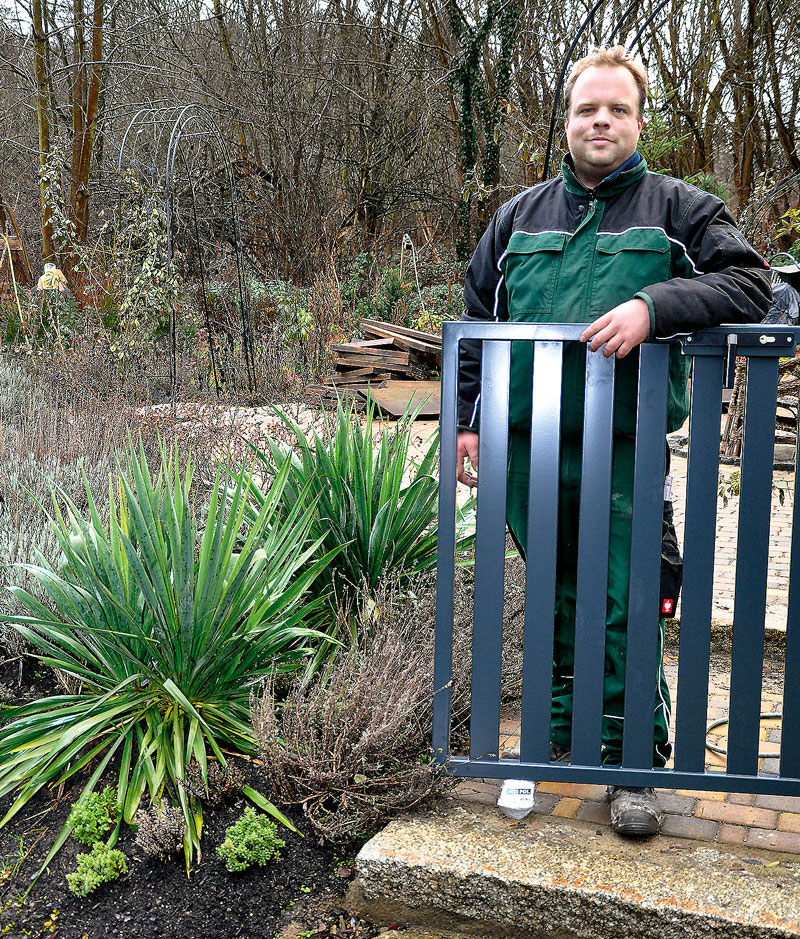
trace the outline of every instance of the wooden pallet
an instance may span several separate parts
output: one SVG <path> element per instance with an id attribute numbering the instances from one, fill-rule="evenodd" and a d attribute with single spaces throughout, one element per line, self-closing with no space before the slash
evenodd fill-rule
<path id="1" fill-rule="evenodd" d="M 426 379 L 441 363 L 441 337 L 436 335 L 372 319 L 363 319 L 361 325 L 362 332 L 369 338 L 357 339 L 347 343 L 334 344 L 331 348 L 334 358 L 334 371 L 319 388 L 310 389 L 330 399 L 343 390 L 364 392 L 373 387 L 389 382 L 414 382 Z"/>

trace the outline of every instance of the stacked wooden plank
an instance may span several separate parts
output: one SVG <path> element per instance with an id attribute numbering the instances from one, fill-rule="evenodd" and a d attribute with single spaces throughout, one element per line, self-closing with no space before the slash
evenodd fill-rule
<path id="1" fill-rule="evenodd" d="M 422 381 L 428 378 L 431 371 L 437 369 L 441 363 L 441 336 L 371 319 L 362 319 L 361 329 L 366 338 L 331 346 L 334 359 L 334 371 L 321 386 L 310 388 L 326 397 L 334 397 L 345 392 L 365 392 L 390 380 Z"/>

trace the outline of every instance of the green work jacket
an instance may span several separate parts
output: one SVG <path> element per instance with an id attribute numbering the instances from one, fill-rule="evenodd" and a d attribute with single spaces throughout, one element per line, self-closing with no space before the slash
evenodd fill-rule
<path id="1" fill-rule="evenodd" d="M 740 234 L 721 200 L 680 180 L 648 172 L 645 160 L 638 153 L 591 191 L 575 177 L 569 157 L 562 163 L 562 176 L 525 191 L 500 208 L 479 244 L 468 269 L 465 286 L 466 319 L 527 322 L 589 323 L 622 302 L 638 296 L 646 302 L 650 313 L 650 337 L 669 337 L 722 323 L 758 321 L 766 314 L 771 293 L 767 265 Z M 576 436 L 582 434 L 585 345 L 569 344 L 565 350 L 562 390 L 562 434 Z M 615 386 L 615 434 L 630 435 L 635 432 L 639 350 L 635 350 L 618 362 Z M 531 343 L 514 343 L 509 407 L 511 428 L 522 429 L 530 425 Z M 459 426 L 477 429 L 480 407 L 479 344 L 466 344 L 461 356 Z M 668 433 L 680 427 L 688 413 L 687 377 L 690 362 L 675 344 L 670 353 Z"/>

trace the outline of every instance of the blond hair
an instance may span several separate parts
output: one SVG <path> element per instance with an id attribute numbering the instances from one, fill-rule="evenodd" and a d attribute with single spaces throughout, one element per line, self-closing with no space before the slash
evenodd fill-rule
<path id="1" fill-rule="evenodd" d="M 590 67 L 622 67 L 628 70 L 634 79 L 639 95 L 639 110 L 638 117 L 642 118 L 647 95 L 647 78 L 645 70 L 639 62 L 629 57 L 622 45 L 608 48 L 598 47 L 575 63 L 567 81 L 565 92 L 566 113 L 570 113 L 572 93 L 575 84 L 580 75 Z"/>

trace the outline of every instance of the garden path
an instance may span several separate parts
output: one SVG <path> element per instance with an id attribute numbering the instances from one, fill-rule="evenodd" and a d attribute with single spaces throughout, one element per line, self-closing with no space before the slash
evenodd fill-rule
<path id="1" fill-rule="evenodd" d="M 767 589 L 767 606 L 765 624 L 767 628 L 785 631 L 786 625 L 795 477 L 794 472 L 775 470 L 774 483 L 777 488 L 773 491 L 770 533 L 770 550 Z M 731 624 L 733 620 L 733 602 L 735 582 L 739 499 L 735 497 L 729 499 L 726 506 L 720 498 L 717 507 L 716 547 L 712 621 L 722 624 Z M 674 493 L 675 525 L 681 544 L 685 518 L 686 458 L 672 453 L 671 465 Z M 723 477 L 727 477 L 738 469 L 733 466 L 720 466 Z M 783 504 L 781 504 L 779 490 L 783 490 Z"/>

